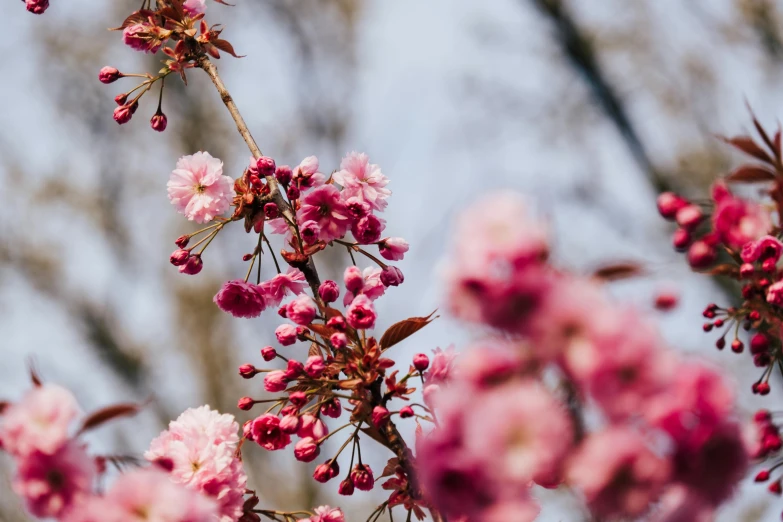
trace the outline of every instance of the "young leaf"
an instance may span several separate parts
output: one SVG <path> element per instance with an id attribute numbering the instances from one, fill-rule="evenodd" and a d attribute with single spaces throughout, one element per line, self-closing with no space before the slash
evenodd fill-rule
<path id="1" fill-rule="evenodd" d="M 607 265 L 594 270 L 593 277 L 600 280 L 610 282 L 639 276 L 644 274 L 644 269 L 636 263 L 632 262 L 625 263 L 619 263 L 611 265 Z"/>
<path id="2" fill-rule="evenodd" d="M 426 317 L 413 317 L 396 323 L 388 328 L 379 341 L 380 346 L 385 350 L 412 335 L 438 317 L 433 317 L 434 311 Z"/>
<path id="3" fill-rule="evenodd" d="M 750 136 L 737 136 L 739 137 L 729 138 L 722 137 L 721 139 L 726 143 L 731 145 L 745 153 L 768 163 L 774 163 L 772 159 L 767 152 L 762 149 Z"/>
<path id="4" fill-rule="evenodd" d="M 96 411 L 89 415 L 84 421 L 82 426 L 78 432 L 81 433 L 97 427 L 111 420 L 121 417 L 135 415 L 141 409 L 141 405 L 130 403 L 109 406 Z"/>
<path id="5" fill-rule="evenodd" d="M 774 181 L 776 177 L 774 173 L 763 166 L 749 164 L 738 167 L 724 179 L 730 182 L 744 182 L 749 183 Z"/>

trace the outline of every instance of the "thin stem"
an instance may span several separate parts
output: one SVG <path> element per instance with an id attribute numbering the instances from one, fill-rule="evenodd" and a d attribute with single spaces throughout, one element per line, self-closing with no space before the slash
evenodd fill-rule
<path id="1" fill-rule="evenodd" d="M 262 234 L 263 238 L 267 245 L 269 251 L 272 256 L 276 269 L 279 275 L 281 272 L 281 270 L 273 250 L 269 241 L 265 234 Z"/>

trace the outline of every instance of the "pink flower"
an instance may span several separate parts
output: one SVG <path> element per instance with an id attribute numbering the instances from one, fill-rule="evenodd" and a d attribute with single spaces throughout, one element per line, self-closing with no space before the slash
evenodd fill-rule
<path id="1" fill-rule="evenodd" d="M 430 368 L 428 372 L 424 374 L 427 383 L 430 384 L 442 383 L 447 381 L 452 370 L 454 361 L 457 356 L 453 345 L 449 345 L 445 351 L 437 347 L 433 352 L 433 356 L 430 364 Z"/>
<path id="2" fill-rule="evenodd" d="M 186 0 L 183 5 L 184 10 L 192 17 L 199 14 L 203 14 L 206 10 L 206 0 Z"/>
<path id="3" fill-rule="evenodd" d="M 295 343 L 297 339 L 297 330 L 296 326 L 289 324 L 282 324 L 276 328 L 275 335 L 279 343 L 284 346 L 289 346 Z"/>
<path id="4" fill-rule="evenodd" d="M 395 261 L 404 259 L 404 255 L 409 249 L 409 245 L 407 241 L 399 237 L 390 237 L 382 240 L 379 244 L 379 249 L 380 255 L 386 259 Z"/>
<path id="5" fill-rule="evenodd" d="M 39 15 L 44 13 L 49 6 L 49 0 L 25 0 L 26 5 L 26 9 L 31 13 Z"/>
<path id="6" fill-rule="evenodd" d="M 311 378 L 317 378 L 321 376 L 325 369 L 325 364 L 322 356 L 318 355 L 314 355 L 309 357 L 305 363 L 304 368 L 304 372 Z"/>
<path id="7" fill-rule="evenodd" d="M 221 310 L 231 314 L 235 317 L 242 318 L 249 318 L 258 317 L 267 306 L 261 288 L 257 285 L 240 280 L 234 280 L 226 282 L 215 296 L 213 300 Z"/>
<path id="8" fill-rule="evenodd" d="M 374 327 L 377 315 L 372 302 L 365 294 L 361 294 L 353 300 L 346 310 L 346 319 L 349 325 L 356 329 L 370 329 Z"/>
<path id="9" fill-rule="evenodd" d="M 303 159 L 298 166 L 293 169 L 292 179 L 302 191 L 323 185 L 326 179 L 323 173 L 318 172 L 319 166 L 319 162 L 316 156 L 310 156 Z"/>
<path id="10" fill-rule="evenodd" d="M 320 236 L 320 227 L 318 223 L 312 220 L 308 220 L 301 224 L 299 228 L 301 237 L 305 244 L 310 245 L 315 244 L 318 240 Z"/>
<path id="11" fill-rule="evenodd" d="M 269 280 L 260 284 L 261 291 L 269 306 L 278 306 L 284 297 L 290 293 L 297 294 L 297 295 L 302 293 L 307 284 L 304 274 L 298 268 L 289 267 L 287 271 L 276 276 Z"/>
<path id="12" fill-rule="evenodd" d="M 340 170 L 333 175 L 333 179 L 343 187 L 343 199 L 354 197 L 369 204 L 374 210 L 383 211 L 387 204 L 386 200 L 392 192 L 384 187 L 390 182 L 383 174 L 379 166 L 375 164 L 370 164 L 368 156 L 363 153 L 351 152 L 341 161 Z"/>
<path id="13" fill-rule="evenodd" d="M 351 229 L 353 235 L 357 242 L 361 244 L 369 244 L 378 241 L 385 227 L 385 220 L 378 218 L 372 214 L 366 216 L 353 222 Z"/>
<path id="14" fill-rule="evenodd" d="M 265 390 L 271 393 L 279 392 L 285 390 L 287 386 L 288 380 L 285 375 L 285 372 L 281 370 L 275 370 L 266 374 L 264 380 L 264 386 Z"/>
<path id="15" fill-rule="evenodd" d="M 320 239 L 328 242 L 344 236 L 350 225 L 350 221 L 347 209 L 341 200 L 339 190 L 332 185 L 324 185 L 315 189 L 302 199 L 302 205 L 297 214 L 298 223 L 304 223 L 311 220 L 317 223 L 320 228 Z"/>
<path id="16" fill-rule="evenodd" d="M 363 491 L 371 491 L 375 482 L 372 470 L 368 465 L 362 464 L 356 464 L 350 475 L 351 480 L 356 488 Z"/>
<path id="17" fill-rule="evenodd" d="M 739 251 L 747 243 L 758 239 L 767 234 L 772 226 L 769 214 L 759 205 L 753 202 L 731 196 L 724 198 L 717 202 L 712 218 L 713 222 L 713 227 L 721 242 L 733 250 Z"/>
<path id="18" fill-rule="evenodd" d="M 15 456 L 22 457 L 38 452 L 47 455 L 53 455 L 68 441 L 71 424 L 79 414 L 78 405 L 73 395 L 66 389 L 51 383 L 31 389 L 21 401 L 10 406 L 4 413 L 0 427 L 0 437 L 4 450 Z"/>
<path id="19" fill-rule="evenodd" d="M 229 521 L 225 516 L 219 516 L 218 508 L 213 500 L 182 485 L 174 483 L 167 473 L 151 468 L 123 472 L 96 507 L 96 511 L 102 513 L 101 522 L 212 522 L 216 520 Z"/>
<path id="20" fill-rule="evenodd" d="M 316 440 L 323 438 L 328 434 L 328 429 L 323 421 L 310 414 L 306 414 L 301 417 L 301 424 L 297 435 L 301 438 L 312 438 Z"/>
<path id="21" fill-rule="evenodd" d="M 319 296 L 326 304 L 331 303 L 337 300 L 339 296 L 340 291 L 339 287 L 335 281 L 330 280 L 326 280 L 320 285 L 318 290 Z"/>
<path id="22" fill-rule="evenodd" d="M 354 220 L 358 220 L 370 214 L 373 210 L 369 204 L 362 200 L 356 197 L 351 197 L 345 200 L 345 204 L 351 216 Z"/>
<path id="23" fill-rule="evenodd" d="M 778 281 L 770 286 L 767 290 L 766 299 L 768 303 L 779 306 L 783 306 L 783 281 Z"/>
<path id="24" fill-rule="evenodd" d="M 186 216 L 190 220 L 199 223 L 208 222 L 228 210 L 234 197 L 233 180 L 229 177 L 223 175 L 222 162 L 206 152 L 198 152 L 193 155 L 183 157 L 179 159 L 167 185 L 169 199 L 179 212 Z"/>
<path id="25" fill-rule="evenodd" d="M 99 81 L 105 84 L 109 84 L 114 82 L 123 76 L 121 72 L 117 69 L 113 67 L 109 66 L 104 66 L 99 72 Z"/>
<path id="26" fill-rule="evenodd" d="M 381 406 L 375 406 L 372 411 L 371 416 L 371 420 L 373 425 L 377 428 L 382 428 L 388 421 L 390 417 L 390 412 L 385 407 Z"/>
<path id="27" fill-rule="evenodd" d="M 760 260 L 763 261 L 768 259 L 772 259 L 776 262 L 779 260 L 783 251 L 783 244 L 775 237 L 767 235 L 756 241 L 746 243 L 743 247 L 741 253 L 742 260 L 747 263 L 752 263 Z"/>
<path id="28" fill-rule="evenodd" d="M 289 445 L 291 441 L 289 434 L 280 429 L 280 418 L 272 414 L 264 414 L 253 421 L 251 428 L 254 440 L 262 447 L 270 451 L 282 449 Z"/>
<path id="29" fill-rule="evenodd" d="M 39 452 L 28 453 L 19 459 L 17 474 L 12 484 L 14 492 L 24 499 L 28 511 L 33 515 L 40 518 L 58 517 L 90 495 L 95 469 L 94 460 L 88 456 L 83 446 L 75 442 L 68 442 L 49 455 Z"/>
<path id="30" fill-rule="evenodd" d="M 294 454 L 296 459 L 302 462 L 311 462 L 317 458 L 320 453 L 320 449 L 315 439 L 310 437 L 306 437 L 297 442 L 294 448 Z"/>
<path id="31" fill-rule="evenodd" d="M 389 265 L 382 269 L 380 276 L 380 280 L 384 287 L 394 286 L 398 286 L 404 282 L 404 276 L 402 272 L 399 268 Z"/>
<path id="32" fill-rule="evenodd" d="M 466 381 L 477 388 L 487 388 L 507 381 L 511 378 L 522 373 L 526 368 L 528 361 L 521 350 L 519 345 L 503 340 L 487 340 L 463 353 L 456 365 L 455 372 L 460 380 Z M 437 372 L 427 374 L 427 383 L 447 380 L 452 362 L 445 360 L 444 352 L 440 352 L 435 361 L 438 367 Z M 453 358 L 455 354 L 448 354 Z M 426 358 L 424 354 L 420 355 Z"/>
<path id="33" fill-rule="evenodd" d="M 491 389 L 479 397 L 481 408 L 469 411 L 462 427 L 466 451 L 483 462 L 501 478 L 520 485 L 531 480 L 543 484 L 556 483 L 559 479 L 564 462 L 573 442 L 573 429 L 569 418 L 563 406 L 541 385 L 535 381 L 515 382 Z"/>
<path id="34" fill-rule="evenodd" d="M 345 522 L 345 518 L 343 512 L 338 508 L 332 508 L 328 506 L 321 506 L 314 509 L 315 515 L 306 519 L 304 519 L 300 522 Z"/>
<path id="35" fill-rule="evenodd" d="M 317 312 L 314 301 L 308 295 L 302 294 L 286 305 L 286 317 L 295 323 L 301 325 L 309 325 L 315 318 Z"/>
<path id="36" fill-rule="evenodd" d="M 239 438 L 238 434 L 239 426 L 232 415 L 222 414 L 206 406 L 186 410 L 174 421 L 170 423 L 169 428 L 152 441 L 150 448 L 145 454 L 146 459 L 153 462 L 168 459 L 174 464 L 168 476 L 173 482 L 184 485 L 215 500 L 219 509 L 221 522 L 233 522 L 242 515 L 243 498 L 247 480 L 241 461 L 235 456 Z"/>
<path id="37" fill-rule="evenodd" d="M 158 37 L 154 28 L 143 24 L 138 23 L 126 27 L 123 31 L 123 42 L 135 50 L 147 53 L 154 54 L 158 51 L 162 44 L 162 42 Z"/>
<path id="38" fill-rule="evenodd" d="M 589 436 L 569 466 L 568 473 L 569 482 L 583 492 L 591 511 L 600 517 L 620 517 L 635 518 L 646 512 L 651 504 L 658 499 L 671 475 L 671 463 L 653 453 L 647 446 L 641 435 L 629 428 L 613 428 L 609 430 Z"/>
<path id="39" fill-rule="evenodd" d="M 349 305 L 357 295 L 364 295 L 373 301 L 384 294 L 386 287 L 381 279 L 382 269 L 375 267 L 367 267 L 361 273 L 356 266 L 350 266 L 344 274 L 347 291 L 342 303 L 346 306 Z"/>

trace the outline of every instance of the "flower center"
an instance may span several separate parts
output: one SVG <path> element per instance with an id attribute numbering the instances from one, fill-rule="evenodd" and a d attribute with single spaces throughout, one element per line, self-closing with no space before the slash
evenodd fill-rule
<path id="1" fill-rule="evenodd" d="M 195 191 L 200 194 L 204 193 L 207 187 L 201 184 L 197 184 L 195 188 Z"/>

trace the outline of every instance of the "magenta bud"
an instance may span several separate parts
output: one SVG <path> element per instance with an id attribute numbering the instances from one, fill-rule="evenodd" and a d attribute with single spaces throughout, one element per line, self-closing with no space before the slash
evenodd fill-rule
<path id="1" fill-rule="evenodd" d="M 679 251 L 684 251 L 690 244 L 692 239 L 690 233 L 683 229 L 678 229 L 673 233 L 672 243 L 675 249 Z"/>
<path id="2" fill-rule="evenodd" d="M 276 171 L 276 167 L 274 159 L 270 157 L 264 156 L 260 156 L 256 161 L 256 165 L 260 176 L 266 177 L 274 175 Z"/>
<path id="3" fill-rule="evenodd" d="M 104 66 L 99 73 L 99 79 L 102 83 L 107 84 L 113 83 L 123 76 L 121 72 L 113 67 L 108 66 Z"/>
<path id="4" fill-rule="evenodd" d="M 371 420 L 373 424 L 377 428 L 381 428 L 388 422 L 390 415 L 389 411 L 385 407 L 381 406 L 376 406 L 373 410 L 371 414 Z"/>
<path id="5" fill-rule="evenodd" d="M 113 113 L 113 117 L 116 122 L 121 125 L 126 123 L 130 121 L 132 117 L 133 111 L 131 106 L 127 104 L 115 108 Z"/>
<path id="6" fill-rule="evenodd" d="M 330 336 L 330 342 L 332 346 L 336 349 L 341 349 L 347 347 L 347 337 L 345 333 L 341 332 L 336 332 Z"/>
<path id="7" fill-rule="evenodd" d="M 693 243 L 688 250 L 687 259 L 692 268 L 697 269 L 702 269 L 711 265 L 717 259 L 717 250 L 702 239 Z"/>
<path id="8" fill-rule="evenodd" d="M 254 401 L 252 398 L 248 397 L 243 397 L 238 400 L 238 408 L 243 411 L 249 411 L 252 407 L 254 405 Z"/>
<path id="9" fill-rule="evenodd" d="M 688 204 L 683 198 L 671 192 L 664 192 L 658 196 L 657 201 L 656 201 L 658 210 L 661 216 L 667 219 L 674 219 L 679 210 Z"/>
<path id="10" fill-rule="evenodd" d="M 151 118 L 150 122 L 152 129 L 158 132 L 162 132 L 166 129 L 167 125 L 167 117 L 163 113 L 159 111 Z"/>
<path id="11" fill-rule="evenodd" d="M 408 418 L 413 417 L 415 413 L 414 412 L 413 408 L 410 406 L 404 406 L 404 407 L 400 409 L 400 417 L 403 418 Z"/>
<path id="12" fill-rule="evenodd" d="M 200 255 L 196 254 L 195 255 L 191 255 L 187 262 L 183 265 L 179 267 L 179 272 L 190 275 L 195 275 L 199 273 L 203 268 L 203 263 Z"/>
<path id="13" fill-rule="evenodd" d="M 344 479 L 340 484 L 338 491 L 339 494 L 345 496 L 349 496 L 353 494 L 355 490 L 355 487 L 351 479 Z"/>
<path id="14" fill-rule="evenodd" d="M 327 324 L 328 327 L 332 328 L 341 332 L 345 331 L 346 327 L 346 322 L 344 317 L 338 315 L 328 319 Z"/>
<path id="15" fill-rule="evenodd" d="M 292 170 L 290 166 L 286 165 L 281 165 L 276 168 L 275 172 L 275 176 L 278 182 L 284 185 L 288 185 L 292 178 Z"/>
<path id="16" fill-rule="evenodd" d="M 267 219 L 274 219 L 278 217 L 280 213 L 277 205 L 273 202 L 268 202 L 264 207 L 264 213 Z"/>
<path id="17" fill-rule="evenodd" d="M 249 379 L 255 376 L 258 372 L 256 368 L 251 364 L 244 364 L 239 367 L 239 375 L 246 379 Z"/>
<path id="18" fill-rule="evenodd" d="M 191 237 L 187 235 L 183 235 L 176 239 L 175 243 L 178 247 L 183 248 L 184 248 L 188 245 L 190 238 Z"/>
<path id="19" fill-rule="evenodd" d="M 691 204 L 683 207 L 676 212 L 676 221 L 679 226 L 687 230 L 692 230 L 700 223 L 703 217 L 703 214 L 700 208 L 696 205 Z"/>
<path id="20" fill-rule="evenodd" d="M 420 372 L 425 371 L 429 366 L 430 361 L 427 355 L 422 353 L 414 355 L 413 362 L 414 367 Z"/>
<path id="21" fill-rule="evenodd" d="M 404 276 L 401 270 L 396 267 L 388 265 L 384 268 L 381 273 L 380 278 L 383 285 L 387 287 L 392 286 L 398 286 L 404 282 Z"/>
<path id="22" fill-rule="evenodd" d="M 750 351 L 753 355 L 767 352 L 770 344 L 769 339 L 765 334 L 761 333 L 757 333 L 750 339 Z"/>
<path id="23" fill-rule="evenodd" d="M 175 266 L 181 266 L 187 263 L 187 262 L 190 257 L 190 253 L 186 250 L 178 249 L 171 254 L 170 259 L 170 263 Z"/>
<path id="24" fill-rule="evenodd" d="M 767 481 L 770 477 L 770 475 L 769 471 L 765 470 L 761 470 L 756 476 L 754 480 L 756 482 L 763 482 Z"/>
<path id="25" fill-rule="evenodd" d="M 122 106 L 123 104 L 124 106 L 127 101 L 127 97 L 128 97 L 127 93 L 122 93 L 113 98 L 117 105 Z"/>
<path id="26" fill-rule="evenodd" d="M 288 187 L 287 192 L 287 196 L 290 201 L 299 199 L 300 195 L 301 195 L 300 191 L 296 186 L 292 185 Z"/>
<path id="27" fill-rule="evenodd" d="M 261 349 L 261 354 L 263 359 L 268 362 L 274 359 L 277 355 L 277 353 L 275 349 L 271 346 L 267 346 Z"/>
<path id="28" fill-rule="evenodd" d="M 253 258 L 253 254 L 251 254 L 247 253 L 249 254 L 244 254 L 242 258 L 243 261 L 246 262 L 252 259 Z"/>
<path id="29" fill-rule="evenodd" d="M 326 303 L 331 303 L 336 301 L 339 296 L 340 292 L 339 287 L 335 281 L 331 280 L 325 280 L 319 287 L 318 292 L 321 299 Z"/>

